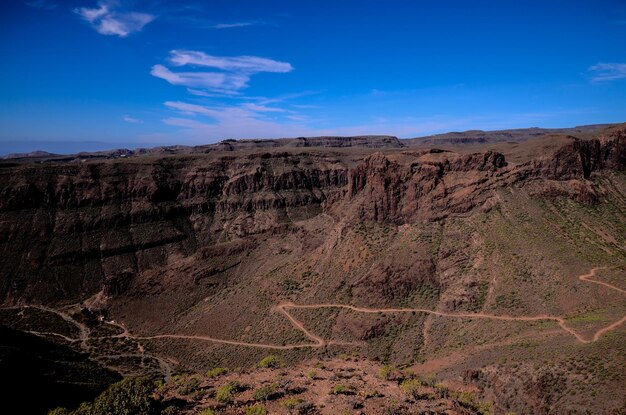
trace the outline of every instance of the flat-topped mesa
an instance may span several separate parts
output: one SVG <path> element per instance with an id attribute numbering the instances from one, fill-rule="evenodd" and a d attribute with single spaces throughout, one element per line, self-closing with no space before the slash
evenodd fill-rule
<path id="1" fill-rule="evenodd" d="M 403 148 L 404 144 L 395 136 L 377 135 L 367 135 L 365 136 L 330 136 L 308 137 L 269 139 L 256 139 L 224 140 L 219 143 L 210 145 L 194 147 L 190 153 L 218 151 L 233 151 L 269 148 L 296 147 L 348 148 L 351 147 L 359 148 L 388 149 L 396 149 Z"/>
<path id="2" fill-rule="evenodd" d="M 288 149 L 305 147 L 318 148 L 351 148 L 374 149 L 399 149 L 405 147 L 402 141 L 395 136 L 383 135 L 365 135 L 361 136 L 328 136 L 266 139 L 228 139 L 212 144 L 193 146 L 180 145 L 164 146 L 149 148 L 139 148 L 134 150 L 120 149 L 89 152 L 80 152 L 76 154 L 54 154 L 42 151 L 36 151 L 29 153 L 9 154 L 5 156 L 0 156 L 0 160 L 25 163 L 34 162 L 46 162 L 71 163 L 89 160 L 101 160 L 148 156 L 183 155 L 215 153 L 215 152 L 248 151 L 282 148 Z"/>
<path id="3" fill-rule="evenodd" d="M 328 136 L 304 138 L 305 147 L 350 147 L 373 148 L 401 148 L 405 146 L 401 142 L 396 136 L 374 135 L 368 136 L 360 136 L 344 137 Z"/>

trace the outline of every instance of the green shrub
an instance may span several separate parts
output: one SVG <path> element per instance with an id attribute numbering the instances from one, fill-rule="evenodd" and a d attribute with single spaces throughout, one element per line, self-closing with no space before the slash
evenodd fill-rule
<path id="1" fill-rule="evenodd" d="M 195 377 L 190 377 L 186 379 L 182 379 L 178 382 L 182 383 L 177 387 L 177 392 L 183 395 L 188 395 L 198 390 L 200 384 L 200 380 Z"/>
<path id="2" fill-rule="evenodd" d="M 276 383 L 271 383 L 273 384 L 263 386 L 257 389 L 253 394 L 253 398 L 258 401 L 265 401 L 275 399 L 280 396 L 279 390 L 279 385 Z"/>
<path id="3" fill-rule="evenodd" d="M 471 392 L 456 392 L 451 394 L 453 398 L 457 400 L 461 405 L 467 408 L 471 408 L 479 413 L 484 415 L 488 415 L 492 414 L 492 402 L 481 403 L 477 398 L 475 394 Z"/>
<path id="4" fill-rule="evenodd" d="M 304 401 L 300 398 L 293 397 L 289 397 L 281 401 L 281 405 L 291 413 L 293 411 Z"/>
<path id="5" fill-rule="evenodd" d="M 419 379 L 414 378 L 410 379 L 406 379 L 401 383 L 400 388 L 405 395 L 418 399 L 421 395 L 420 396 L 420 391 L 422 387 L 422 383 Z"/>
<path id="6" fill-rule="evenodd" d="M 281 402 L 281 405 L 291 414 L 305 415 L 315 413 L 315 406 L 311 403 L 304 400 L 300 398 L 291 397 L 286 399 Z"/>
<path id="7" fill-rule="evenodd" d="M 59 407 L 48 411 L 48 415 L 69 415 L 70 413 L 67 409 L 62 407 Z"/>
<path id="8" fill-rule="evenodd" d="M 264 368 L 279 368 L 282 364 L 282 363 L 279 357 L 274 355 L 269 355 L 261 360 L 258 364 L 259 367 Z"/>
<path id="9" fill-rule="evenodd" d="M 83 402 L 77 410 L 71 413 L 71 415 L 124 415 L 147 414 L 152 413 L 154 408 L 152 397 L 154 385 L 150 380 L 142 378 L 127 378 L 112 385 L 98 396 L 93 403 Z M 52 415 L 64 415 L 70 413 L 62 408 L 58 408 L 48 413 Z"/>
<path id="10" fill-rule="evenodd" d="M 247 415 L 266 415 L 268 414 L 268 410 L 263 405 L 255 404 L 255 405 L 244 408 L 244 414 Z"/>
<path id="11" fill-rule="evenodd" d="M 333 395 L 337 395 L 341 394 L 346 395 L 354 395 L 355 393 L 355 388 L 352 386 L 347 386 L 340 384 L 334 386 L 330 389 L 329 394 Z"/>
<path id="12" fill-rule="evenodd" d="M 392 379 L 395 368 L 393 366 L 389 365 L 385 365 L 379 369 L 379 377 L 384 380 L 388 380 Z"/>
<path id="13" fill-rule="evenodd" d="M 216 401 L 224 403 L 229 403 L 233 401 L 235 395 L 245 389 L 239 382 L 233 381 L 229 382 L 218 389 L 216 393 Z"/>
<path id="14" fill-rule="evenodd" d="M 212 369 L 207 372 L 207 376 L 210 378 L 215 378 L 221 375 L 228 373 L 230 371 L 226 368 L 221 367 L 217 367 Z"/>
<path id="15" fill-rule="evenodd" d="M 201 415 L 215 415 L 215 413 L 211 408 L 207 408 L 203 410 L 198 414 Z"/>

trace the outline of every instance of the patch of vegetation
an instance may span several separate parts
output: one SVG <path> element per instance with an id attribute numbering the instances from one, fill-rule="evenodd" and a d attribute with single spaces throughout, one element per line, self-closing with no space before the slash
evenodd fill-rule
<path id="1" fill-rule="evenodd" d="M 182 395 L 189 395 L 197 391 L 200 385 L 200 380 L 196 377 L 192 376 L 192 377 L 183 378 L 178 381 L 179 383 L 177 388 L 177 392 Z"/>
<path id="2" fill-rule="evenodd" d="M 266 415 L 269 413 L 265 406 L 257 404 L 250 406 L 244 408 L 244 415 Z"/>
<path id="3" fill-rule="evenodd" d="M 592 311 L 587 313 L 567 318 L 567 322 L 571 324 L 583 323 L 600 322 L 604 321 L 606 318 L 604 314 L 600 311 L 596 310 L 597 311 Z"/>
<path id="4" fill-rule="evenodd" d="M 269 355 L 257 363 L 258 367 L 263 368 L 278 368 L 282 366 L 282 362 L 281 359 L 277 356 L 273 355 Z"/>
<path id="5" fill-rule="evenodd" d="M 236 394 L 245 390 L 245 387 L 236 381 L 231 381 L 221 387 L 217 390 L 215 398 L 218 402 L 225 403 L 229 403 L 233 401 Z"/>
<path id="6" fill-rule="evenodd" d="M 404 379 L 400 385 L 401 391 L 406 395 L 415 399 L 422 399 L 424 395 L 420 392 L 423 390 L 423 383 L 419 379 L 415 378 Z"/>
<path id="7" fill-rule="evenodd" d="M 226 368 L 221 367 L 217 367 L 212 369 L 207 372 L 207 377 L 211 378 L 215 378 L 225 374 L 229 372 L 230 371 Z"/>
<path id="8" fill-rule="evenodd" d="M 311 403 L 304 400 L 300 398 L 290 397 L 292 398 L 287 398 L 281 402 L 281 406 L 282 406 L 291 414 L 306 415 L 314 412 L 315 406 Z"/>
<path id="9" fill-rule="evenodd" d="M 470 392 L 452 392 L 451 395 L 453 399 L 457 400 L 461 406 L 471 409 L 483 415 L 492 415 L 492 405 L 490 402 L 482 403 L 477 399 L 474 393 Z"/>
<path id="10" fill-rule="evenodd" d="M 395 369 L 393 366 L 389 365 L 385 365 L 380 368 L 378 373 L 380 378 L 384 380 L 391 380 L 393 376 L 393 373 Z"/>
<path id="11" fill-rule="evenodd" d="M 510 309 L 512 310 L 517 309 L 523 306 L 522 299 L 518 296 L 517 292 L 514 291 L 509 293 L 496 296 L 495 301 L 497 307 L 502 308 Z"/>
<path id="12" fill-rule="evenodd" d="M 154 389 L 154 384 L 150 380 L 143 378 L 128 378 L 112 385 L 95 399 L 93 403 L 83 403 L 77 410 L 72 412 L 68 411 L 64 408 L 57 408 L 49 412 L 49 414 L 56 415 L 122 415 L 151 414 L 155 413 L 155 406 L 152 397 L 152 393 Z"/>
<path id="13" fill-rule="evenodd" d="M 283 394 L 279 391 L 279 384 L 275 382 L 269 385 L 263 386 L 254 391 L 253 395 L 253 399 L 260 401 L 266 401 L 276 399 Z"/>
<path id="14" fill-rule="evenodd" d="M 355 390 L 354 386 L 348 386 L 340 384 L 337 384 L 330 389 L 329 394 L 334 395 L 353 395 L 355 394 Z"/>
<path id="15" fill-rule="evenodd" d="M 282 281 L 282 287 L 283 291 L 290 292 L 294 292 L 301 291 L 301 284 L 297 281 L 289 278 Z"/>

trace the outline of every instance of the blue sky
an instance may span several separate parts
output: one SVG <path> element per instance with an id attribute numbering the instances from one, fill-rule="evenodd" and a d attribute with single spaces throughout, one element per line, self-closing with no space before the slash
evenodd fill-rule
<path id="1" fill-rule="evenodd" d="M 204 144 L 228 138 L 256 138 L 321 135 L 389 134 L 410 137 L 448 131 L 529 127 L 555 127 L 626 121 L 626 4 L 623 0 L 502 2 L 498 1 L 285 1 L 43 0 L 7 0 L 0 5 L 0 153 L 40 149 L 58 152 L 180 144 Z"/>

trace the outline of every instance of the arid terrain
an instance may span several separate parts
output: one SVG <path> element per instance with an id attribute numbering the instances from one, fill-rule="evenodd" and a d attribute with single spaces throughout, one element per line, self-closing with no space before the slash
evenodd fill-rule
<path id="1" fill-rule="evenodd" d="M 28 374 L 42 385 L 56 384 L 49 372 L 64 373 L 63 384 L 80 385 L 77 402 L 59 398 L 64 390 L 37 403 L 34 414 L 62 405 L 74 411 L 81 401 L 90 401 L 121 377 L 160 380 L 150 391 L 155 413 L 285 414 L 289 413 L 568 414 L 626 414 L 626 125 L 599 125 L 556 130 L 537 129 L 456 133 L 404 140 L 389 136 L 335 137 L 226 141 L 214 145 L 114 151 L 63 156 L 44 153 L 13 155 L 0 162 L 0 327 L 8 333 L 1 341 L 0 366 L 10 373 L 20 372 L 15 362 L 40 357 L 52 369 Z"/>

